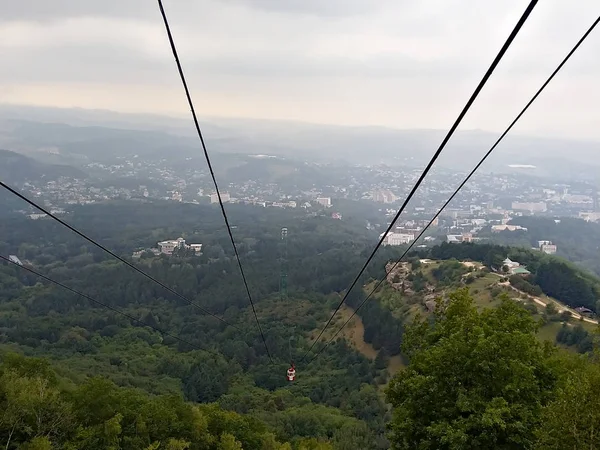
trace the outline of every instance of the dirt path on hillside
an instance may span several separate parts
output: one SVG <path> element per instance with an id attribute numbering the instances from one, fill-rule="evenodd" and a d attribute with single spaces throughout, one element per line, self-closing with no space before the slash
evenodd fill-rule
<path id="1" fill-rule="evenodd" d="M 461 262 L 464 266 L 469 268 L 471 267 L 475 269 L 480 270 L 484 267 L 485 267 L 483 264 L 470 261 L 461 261 Z"/>
<path id="2" fill-rule="evenodd" d="M 545 301 L 540 297 L 531 295 L 524 292 L 516 288 L 510 284 L 507 280 L 506 282 L 498 282 L 498 285 L 502 286 L 506 286 L 518 293 L 526 295 L 530 298 L 537 304 L 541 306 L 546 307 L 549 301 Z M 576 312 L 572 309 L 565 306 L 555 301 L 550 300 L 556 305 L 558 313 L 566 311 L 570 312 L 574 320 L 580 320 L 582 316 Z M 598 321 L 583 316 L 583 321 L 594 324 L 598 325 Z"/>

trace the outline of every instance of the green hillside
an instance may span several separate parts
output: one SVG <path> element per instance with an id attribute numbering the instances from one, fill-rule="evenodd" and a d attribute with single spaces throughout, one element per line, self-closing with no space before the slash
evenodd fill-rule
<path id="1" fill-rule="evenodd" d="M 565 344 L 569 342 L 559 337 L 562 329 L 572 330 L 582 328 L 586 334 L 581 340 L 561 346 L 573 351 L 590 349 L 591 341 L 590 335 L 597 327 L 598 323 L 597 319 L 579 313 L 541 291 L 533 293 L 529 288 L 531 284 L 517 274 L 511 277 L 492 272 L 481 262 L 472 261 L 415 259 L 400 264 L 389 274 L 389 282 L 374 294 L 374 300 L 389 309 L 396 318 L 405 323 L 411 323 L 416 317 L 433 317 L 436 308 L 447 299 L 450 294 L 460 287 L 467 287 L 475 305 L 479 310 L 498 307 L 506 297 L 523 306 L 540 325 L 537 334 L 541 340 Z M 373 289 L 375 282 L 366 285 L 365 289 L 368 293 Z M 586 338 L 586 343 L 580 343 Z"/>
<path id="2" fill-rule="evenodd" d="M 26 181 L 38 181 L 43 180 L 48 181 L 55 180 L 61 177 L 78 178 L 84 178 L 86 173 L 72 166 L 53 164 L 47 164 L 15 152 L 0 149 L 0 179 L 8 183 L 22 183 Z"/>
<path id="3" fill-rule="evenodd" d="M 138 389 L 153 395 L 176 396 L 194 404 L 213 403 L 262 423 L 278 442 L 290 442 L 293 448 L 330 448 L 315 446 L 318 441 L 336 448 L 348 448 L 348 441 L 365 442 L 364 448 L 388 448 L 385 433 L 387 409 L 376 386 L 388 379 L 388 371 L 341 340 L 312 364 L 299 364 L 297 381 L 291 385 L 284 376 L 292 358 L 298 361 L 309 348 L 311 333 L 326 321 L 340 292 L 348 285 L 370 241 L 361 223 L 335 221 L 327 217 L 307 217 L 293 211 L 267 210 L 241 206 L 228 208 L 243 263 L 248 269 L 249 283 L 273 359 L 272 365 L 261 342 L 218 209 L 205 206 L 126 202 L 77 208 L 65 219 L 128 258 L 136 249 L 156 246 L 156 241 L 181 236 L 204 245 L 200 256 L 146 256 L 133 262 L 199 305 L 224 318 L 232 327 L 221 323 L 135 273 L 47 219 L 15 218 L 1 222 L 0 253 L 18 255 L 25 264 L 98 300 L 175 335 L 211 353 L 195 349 L 51 285 L 11 265 L 0 265 L 0 349 L 48 359 L 60 378 L 85 387 L 92 375 L 100 376 L 125 389 Z M 288 226 L 289 296 L 283 300 L 278 297 L 280 227 Z M 396 250 L 388 250 L 376 262 L 381 271 L 386 258 L 397 256 Z M 126 443 L 123 431 L 122 448 L 141 448 Z M 315 445 L 302 443 L 314 438 Z M 183 435 L 164 437 L 186 439 Z"/>
<path id="4" fill-rule="evenodd" d="M 169 449 L 385 449 L 399 442 L 397 433 L 411 435 L 394 420 L 395 430 L 391 435 L 386 427 L 401 408 L 397 392 L 390 394 L 399 377 L 409 376 L 417 365 L 410 346 L 421 316 L 432 327 L 443 319 L 428 302 L 442 297 L 444 312 L 456 298 L 467 303 L 468 294 L 454 292 L 468 286 L 473 297 L 473 320 L 496 320 L 500 329 L 513 329 L 513 315 L 524 325 L 522 334 L 558 342 L 564 347 L 584 353 L 594 348 L 592 324 L 567 318 L 558 308 L 546 307 L 534 301 L 559 301 L 574 307 L 595 294 L 599 281 L 559 259 L 498 246 L 442 245 L 408 261 L 358 313 L 354 322 L 315 360 L 307 363 L 322 344 L 307 352 L 372 247 L 374 237 L 359 218 L 340 221 L 324 216 L 308 216 L 299 211 L 228 205 L 228 212 L 272 362 L 260 337 L 218 209 L 210 206 L 170 203 L 110 202 L 73 208 L 64 218 L 205 310 L 225 319 L 225 324 L 146 279 L 48 219 L 31 220 L 20 215 L 0 221 L 0 255 L 17 255 L 24 264 L 113 308 L 109 310 L 44 281 L 14 265 L 0 264 L 0 406 L 5 413 L 0 424 L 0 437 L 11 436 L 5 448 Z M 361 303 L 374 281 L 384 276 L 386 265 L 400 256 L 402 248 L 381 248 L 355 289 L 323 338 L 327 340 Z M 204 246 L 199 256 L 184 252 L 171 256 L 145 253 L 139 258 L 131 258 L 134 251 L 154 247 L 159 240 L 181 237 Z M 526 285 L 503 273 L 490 273 L 508 255 L 532 271 Z M 288 297 L 279 296 L 281 228 L 288 227 Z M 575 362 L 559 362 L 553 380 L 563 379 Z M 284 377 L 291 360 L 297 362 L 297 379 L 291 384 Z M 537 418 L 524 425 L 528 439 L 542 426 Z M 522 357 L 551 358 L 535 346 Z M 547 383 L 548 397 L 561 395 L 555 381 Z M 557 292 L 552 298 L 539 294 L 538 289 Z M 462 351 L 472 359 L 468 345 Z M 42 416 L 37 429 L 31 423 Z M 421 348 L 436 344 L 433 338 Z M 545 398 L 538 404 L 551 406 Z M 505 396 L 511 406 L 516 400 Z"/>

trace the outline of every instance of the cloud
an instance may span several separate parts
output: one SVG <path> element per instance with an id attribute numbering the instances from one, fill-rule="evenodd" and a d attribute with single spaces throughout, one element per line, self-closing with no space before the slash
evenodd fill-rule
<path id="1" fill-rule="evenodd" d="M 145 0 L 135 0 L 117 1 L 113 0 L 103 1 L 57 0 L 48 1 L 42 0 L 21 0 L 4 5 L 0 22 L 24 21 L 41 22 L 48 22 L 78 17 L 125 17 L 145 19 L 151 16 L 156 7 L 156 3 Z"/>
<path id="2" fill-rule="evenodd" d="M 158 10 L 157 2 L 148 0 L 103 1 L 57 0 L 48 1 L 42 0 L 20 0 L 7 6 L 0 17 L 0 21 L 27 20 L 43 22 L 73 17 L 93 16 L 108 17 L 124 17 L 146 19 Z M 409 4 L 409 0 L 379 0 L 375 1 L 367 0 L 222 0 L 222 3 L 242 7 L 248 10 L 257 10 L 272 13 L 296 15 L 303 14 L 328 18 L 347 17 L 366 14 L 383 9 L 391 5 L 400 3 Z M 213 6 L 209 2 L 192 0 L 162 0 L 166 10 L 176 7 L 188 11 L 188 16 L 198 14 Z"/>
<path id="3" fill-rule="evenodd" d="M 226 1 L 238 3 L 251 8 L 261 9 L 267 11 L 288 14 L 303 14 L 328 17 L 345 17 L 363 14 L 378 10 L 392 3 L 392 0 L 381 0 L 377 1 L 365 0 L 329 0 L 325 1 L 319 0 L 226 0 Z"/>
<path id="4" fill-rule="evenodd" d="M 457 113 L 523 11 L 523 1 L 485 2 L 478 0 L 379 0 L 164 0 L 184 69 L 205 113 L 357 124 L 363 123 L 422 128 L 446 127 Z M 179 81 L 156 2 L 144 0 L 67 1 L 22 0 L 6 4 L 0 17 L 0 48 L 4 63 L 0 70 L 0 96 L 10 102 L 93 106 L 121 111 L 186 112 L 185 99 L 171 99 L 181 95 Z M 467 119 L 468 126 L 496 129 L 515 113 L 556 65 L 600 12 L 596 0 L 578 0 L 578 9 L 557 0 L 549 0 L 538 5 Z M 546 107 L 523 119 L 523 128 L 539 132 L 600 135 L 592 120 L 599 94 L 595 81 L 600 75 L 600 29 L 590 38 L 540 100 Z"/>

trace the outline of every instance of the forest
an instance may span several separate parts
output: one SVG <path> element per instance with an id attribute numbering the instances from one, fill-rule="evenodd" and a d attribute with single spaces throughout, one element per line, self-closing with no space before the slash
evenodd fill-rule
<path id="1" fill-rule="evenodd" d="M 273 433 L 268 432 L 265 424 L 254 418 L 227 411 L 215 404 L 193 404 L 184 402 L 181 396 L 173 395 L 150 396 L 139 389 L 121 388 L 105 378 L 91 377 L 78 386 L 59 377 L 46 361 L 8 353 L 3 356 L 0 366 L 0 403 L 2 407 L 0 433 L 6 441 L 6 448 L 32 449 L 39 450 L 55 448 L 78 449 L 166 449 L 170 450 L 197 449 L 233 450 L 238 449 L 291 449 L 290 444 L 278 442 Z M 326 449 L 331 447 L 327 442 L 320 443 L 315 439 L 303 439 L 298 442 L 298 449 Z"/>
<path id="2" fill-rule="evenodd" d="M 271 364 L 260 339 L 218 210 L 209 206 L 154 204 L 132 202 L 80 207 L 65 219 L 124 257 L 139 249 L 153 247 L 160 240 L 182 236 L 190 242 L 203 242 L 202 255 L 156 256 L 145 255 L 134 264 L 202 307 L 224 318 L 230 326 L 205 314 L 119 263 L 49 219 L 30 220 L 17 217 L 1 221 L 0 254 L 15 254 L 25 263 L 42 273 L 143 322 L 137 323 L 41 280 L 14 265 L 0 264 L 0 348 L 32 357 L 47 357 L 60 378 L 81 386 L 90 374 L 97 374 L 126 389 L 138 389 L 157 396 L 180 395 L 186 402 L 215 403 L 226 409 L 264 422 L 278 442 L 289 442 L 293 449 L 306 447 L 303 438 L 327 442 L 335 448 L 350 448 L 347 439 L 367 442 L 364 448 L 386 448 L 385 423 L 388 412 L 377 386 L 388 379 L 385 361 L 368 359 L 340 339 L 310 365 L 299 365 L 298 381 L 290 386 L 284 376 L 291 359 L 299 360 L 310 346 L 310 336 L 326 322 L 342 291 L 347 288 L 367 254 L 371 240 L 363 224 L 335 221 L 328 217 L 308 217 L 284 211 L 231 208 L 230 218 L 267 343 L 275 362 Z M 366 328 L 365 337 L 376 349 L 387 348 L 383 355 L 399 353 L 402 325 L 374 302 L 360 313 Z M 279 297 L 280 252 L 280 227 L 288 227 L 288 297 Z M 365 280 L 382 276 L 385 260 L 399 256 L 399 249 L 386 249 L 365 275 Z M 192 344 L 194 348 L 143 325 L 161 329 Z M 358 288 L 351 297 L 357 303 L 365 294 Z"/>
<path id="3" fill-rule="evenodd" d="M 572 401 L 563 392 L 587 393 L 578 383 L 582 380 L 592 392 L 597 375 L 593 338 L 569 327 L 559 338 L 586 351 L 586 356 L 568 356 L 530 340 L 537 326 L 526 310 L 509 301 L 487 313 L 472 312 L 466 290 L 452 295 L 444 313 L 427 320 L 404 323 L 377 301 L 369 301 L 360 311 L 365 341 L 379 353 L 370 359 L 341 337 L 309 365 L 301 360 L 369 253 L 377 237 L 358 219 L 336 221 L 325 215 L 230 205 L 228 211 L 273 364 L 260 338 L 219 211 L 211 206 L 166 203 L 113 202 L 77 207 L 64 219 L 201 307 L 223 318 L 222 322 L 144 278 L 48 218 L 32 220 L 16 215 L 0 221 L 0 255 L 17 255 L 25 265 L 136 319 L 132 320 L 49 283 L 15 265 L 0 263 L 0 432 L 7 449 L 291 449 L 361 449 L 410 448 L 415 439 L 429 444 L 427 448 L 461 448 L 457 442 L 468 442 L 467 447 L 522 448 L 562 448 L 555 440 L 567 439 L 569 432 L 557 435 L 544 424 L 562 425 L 560 402 Z M 493 245 L 445 244 L 426 250 L 422 257 L 482 261 L 490 267 L 499 267 L 507 255 L 533 271 L 529 284 L 577 306 L 598 293 L 597 281 L 566 261 L 529 251 Z M 466 380 L 469 367 L 493 367 L 488 359 L 501 354 L 503 362 L 533 375 L 520 385 L 495 381 L 492 399 L 483 395 L 489 373 L 481 372 L 470 386 Z M 132 252 L 156 246 L 157 241 L 179 237 L 203 244 L 202 254 L 154 255 L 148 252 L 138 259 L 130 259 Z M 399 257 L 403 248 L 384 247 L 366 271 L 358 286 L 366 285 L 383 276 L 385 263 Z M 456 261 L 445 261 L 434 274 L 439 283 L 451 285 L 466 272 Z M 285 297 L 279 291 L 282 248 L 281 227 L 288 227 L 287 255 L 288 291 Z M 407 368 L 394 375 L 388 371 L 388 358 L 401 353 Z M 465 322 L 485 331 L 476 337 L 456 321 L 460 313 L 473 322 Z M 366 296 L 359 287 L 348 294 L 348 305 L 355 308 Z M 298 374 L 295 383 L 288 383 L 284 374 L 291 360 L 297 361 Z M 436 397 L 423 396 L 423 380 L 438 383 Z M 531 397 L 521 403 L 511 390 L 532 388 Z M 445 346 L 444 335 L 464 339 L 451 348 Z M 455 363 L 438 366 L 444 358 L 457 358 Z M 465 387 L 447 386 L 448 380 L 458 380 Z M 514 336 L 516 327 L 522 330 L 521 340 Z M 420 428 L 430 420 L 435 429 Z M 333 320 L 333 332 L 343 321 Z M 507 342 L 505 354 L 497 351 Z"/>
<path id="4" fill-rule="evenodd" d="M 538 324 L 523 307 L 506 296 L 499 307 L 478 311 L 466 288 L 451 293 L 445 305 L 439 307 L 433 320 L 416 320 L 407 326 L 402 347 L 410 362 L 394 376 L 385 390 L 385 398 L 393 408 L 388 425 L 389 446 L 394 449 L 434 448 L 439 449 L 484 448 L 506 449 L 599 448 L 597 430 L 600 425 L 600 361 L 597 352 L 585 357 L 563 352 L 547 343 L 542 345 L 535 336 Z M 360 420 L 347 417 L 339 410 L 316 405 L 288 390 L 270 392 L 247 386 L 236 389 L 217 402 L 187 402 L 178 394 L 150 395 L 140 389 L 119 387 L 105 377 L 87 377 L 79 383 L 60 376 L 47 361 L 6 352 L 0 358 L 0 434 L 6 441 L 6 448 L 43 450 L 58 449 L 204 449 L 226 450 L 244 449 L 315 450 L 371 448 L 373 443 Z M 350 394 L 358 402 L 370 401 L 366 386 Z M 363 405 L 365 416 L 378 413 L 375 405 Z M 282 431 L 296 435 L 292 442 L 281 442 Z M 330 439 L 314 437 L 328 428 L 334 430 Z"/>
<path id="5" fill-rule="evenodd" d="M 538 324 L 523 307 L 505 297 L 499 307 L 478 311 L 466 288 L 452 293 L 447 304 L 436 312 L 435 320 L 417 320 L 407 326 L 402 349 L 411 363 L 393 378 L 386 391 L 388 401 L 393 405 L 393 417 L 390 424 L 390 440 L 394 449 L 470 449 L 474 448 L 519 449 L 599 449 L 600 443 L 597 432 L 600 422 L 600 361 L 597 353 L 585 356 L 562 352 L 547 343 L 542 345 L 535 336 Z"/>

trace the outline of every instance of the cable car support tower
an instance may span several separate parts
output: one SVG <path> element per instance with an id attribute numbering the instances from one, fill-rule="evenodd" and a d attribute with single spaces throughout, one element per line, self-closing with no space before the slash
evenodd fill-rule
<path id="1" fill-rule="evenodd" d="M 281 229 L 280 252 L 280 299 L 284 300 L 287 299 L 287 256 L 288 252 L 287 247 L 287 240 L 288 230 L 286 226 Z"/>

